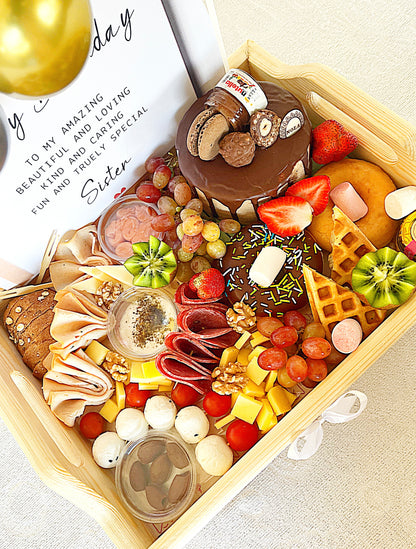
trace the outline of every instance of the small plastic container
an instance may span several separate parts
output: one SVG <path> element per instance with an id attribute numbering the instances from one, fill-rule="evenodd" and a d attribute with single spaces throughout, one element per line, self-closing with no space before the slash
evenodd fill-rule
<path id="1" fill-rule="evenodd" d="M 177 328 L 177 310 L 173 301 L 163 289 L 140 288 L 131 288 L 124 292 L 114 303 L 108 313 L 108 337 L 115 350 L 124 356 L 137 360 L 144 360 L 151 359 L 166 348 L 164 342 L 166 335 Z"/>
<path id="2" fill-rule="evenodd" d="M 170 432 L 150 431 L 144 438 L 134 441 L 127 445 L 119 459 L 116 469 L 115 480 L 118 493 L 123 502 L 134 516 L 146 522 L 155 523 L 167 522 L 177 519 L 189 506 L 193 500 L 196 488 L 197 474 L 196 462 L 193 453 L 177 436 Z M 162 461 L 162 470 L 156 471 L 157 464 L 156 460 Z M 152 457 L 152 453 L 158 454 L 147 463 L 142 463 Z M 171 487 L 175 479 L 176 491 Z M 171 461 L 172 455 L 176 455 L 175 459 Z M 158 472 L 162 478 L 157 479 Z M 149 443 L 151 447 L 149 452 Z"/>
<path id="3" fill-rule="evenodd" d="M 146 203 L 141 201 L 134 195 L 127 195 L 118 199 L 109 206 L 100 216 L 97 229 L 99 242 L 104 252 L 110 257 L 120 263 L 122 263 L 129 257 L 133 255 L 133 251 L 131 245 L 136 242 L 147 242 L 151 234 L 160 240 L 164 235 L 151 228 L 151 220 L 159 214 L 155 205 Z"/>

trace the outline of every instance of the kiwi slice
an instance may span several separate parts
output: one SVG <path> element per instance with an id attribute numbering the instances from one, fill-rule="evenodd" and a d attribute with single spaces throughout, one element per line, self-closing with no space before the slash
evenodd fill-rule
<path id="1" fill-rule="evenodd" d="M 388 247 L 384 247 L 374 252 L 370 252 L 362 256 L 352 272 L 352 288 L 359 295 L 365 298 L 372 307 L 379 308 L 392 308 L 402 304 L 408 299 L 415 289 L 416 283 L 416 263 L 407 258 L 405 254 L 394 250 Z"/>
<path id="2" fill-rule="evenodd" d="M 127 270 L 134 276 L 133 281 L 134 285 L 142 287 L 160 288 L 169 284 L 173 278 L 176 271 L 177 265 L 176 259 L 173 251 L 170 246 L 151 235 L 148 242 L 139 242 L 132 245 L 134 255 L 129 258 L 123 263 Z"/>

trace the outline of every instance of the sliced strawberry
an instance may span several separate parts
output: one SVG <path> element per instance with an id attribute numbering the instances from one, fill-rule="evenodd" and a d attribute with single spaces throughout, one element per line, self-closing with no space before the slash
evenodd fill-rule
<path id="1" fill-rule="evenodd" d="M 286 192 L 286 196 L 297 196 L 305 199 L 312 207 L 314 215 L 318 215 L 323 212 L 327 205 L 329 200 L 329 193 L 331 188 L 330 183 L 330 178 L 324 175 L 322 176 L 317 176 L 301 180 L 290 186 Z"/>
<path id="2" fill-rule="evenodd" d="M 334 120 L 327 120 L 312 130 L 312 157 L 314 161 L 320 164 L 326 164 L 330 162 L 341 160 L 355 149 L 358 144 L 358 139 L 353 134 L 349 132 L 338 122 Z"/>
<path id="3" fill-rule="evenodd" d="M 267 226 L 270 231 L 280 236 L 293 236 L 299 233 L 312 222 L 312 208 L 306 200 L 300 197 L 294 196 L 284 196 L 272 200 L 263 204 L 258 208 L 257 212 L 260 218 Z"/>

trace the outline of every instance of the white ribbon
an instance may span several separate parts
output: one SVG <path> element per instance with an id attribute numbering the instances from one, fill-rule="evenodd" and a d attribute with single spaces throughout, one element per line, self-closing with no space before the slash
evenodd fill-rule
<path id="1" fill-rule="evenodd" d="M 295 440 L 290 446 L 288 450 L 287 457 L 294 460 L 305 460 L 315 454 L 321 444 L 323 437 L 323 433 L 322 424 L 326 421 L 330 423 L 342 423 L 350 421 L 356 418 L 365 410 L 367 403 L 367 398 L 365 394 L 358 391 L 352 390 L 339 397 L 335 402 L 324 411 L 322 415 L 318 418 L 300 435 Z M 359 401 L 359 407 L 357 411 L 352 413 L 351 410 L 355 403 L 357 398 Z M 301 441 L 303 446 L 299 448 Z"/>

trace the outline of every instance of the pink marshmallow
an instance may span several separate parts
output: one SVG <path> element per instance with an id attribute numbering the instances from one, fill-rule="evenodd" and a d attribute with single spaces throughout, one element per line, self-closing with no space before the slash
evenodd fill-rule
<path id="1" fill-rule="evenodd" d="M 368 207 L 364 201 L 351 184 L 352 183 L 346 181 L 338 185 L 332 189 L 329 195 L 334 204 L 340 208 L 352 221 L 356 221 L 365 216 L 368 212 Z"/>

